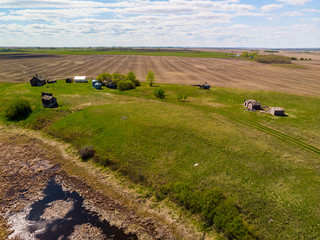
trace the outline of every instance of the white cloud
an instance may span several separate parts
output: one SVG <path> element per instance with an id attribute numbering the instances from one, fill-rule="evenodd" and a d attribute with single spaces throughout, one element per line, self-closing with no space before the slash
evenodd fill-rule
<path id="1" fill-rule="evenodd" d="M 269 4 L 271 5 L 266 5 L 260 8 L 262 10 L 260 11 L 267 12 L 279 9 L 283 7 L 283 5 L 281 4 Z"/>
<path id="2" fill-rule="evenodd" d="M 308 2 L 313 1 L 311 0 L 278 0 L 276 1 L 283 2 L 290 5 L 301 6 Z"/>

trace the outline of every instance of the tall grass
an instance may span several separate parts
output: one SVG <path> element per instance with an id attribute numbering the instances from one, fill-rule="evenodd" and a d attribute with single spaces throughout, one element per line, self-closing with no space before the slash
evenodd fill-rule
<path id="1" fill-rule="evenodd" d="M 262 63 L 275 64 L 290 64 L 291 62 L 291 58 L 284 56 L 271 54 L 269 55 L 259 55 L 255 56 L 255 60 L 258 62 Z"/>

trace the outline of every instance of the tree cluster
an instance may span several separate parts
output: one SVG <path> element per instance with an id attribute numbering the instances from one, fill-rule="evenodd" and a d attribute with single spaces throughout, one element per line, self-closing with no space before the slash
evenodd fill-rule
<path id="1" fill-rule="evenodd" d="M 132 71 L 125 75 L 118 73 L 112 73 L 114 74 L 108 73 L 103 73 L 99 74 L 96 78 L 96 80 L 100 82 L 101 84 L 110 88 L 116 88 L 122 91 L 133 89 L 137 86 L 140 86 L 140 82 L 136 77 L 135 73 Z"/>

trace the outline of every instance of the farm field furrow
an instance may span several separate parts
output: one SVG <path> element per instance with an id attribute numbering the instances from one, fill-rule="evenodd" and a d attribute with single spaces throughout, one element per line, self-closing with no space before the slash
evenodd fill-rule
<path id="1" fill-rule="evenodd" d="M 137 75 L 138 79 L 145 80 L 148 70 L 154 70 L 158 82 L 168 83 L 189 84 L 200 84 L 206 81 L 213 86 L 217 86 L 259 90 L 267 90 L 285 92 L 304 95 L 320 96 L 320 58 L 306 62 L 299 61 L 298 64 L 304 68 L 292 68 L 267 65 L 250 61 L 238 59 L 196 58 L 157 56 L 121 55 L 73 55 L 8 54 L 4 55 L 0 55 L 0 81 L 5 82 L 24 82 L 29 80 L 34 74 L 39 73 L 45 77 L 59 79 L 77 75 L 85 75 L 94 77 L 103 72 L 118 72 L 126 75 L 129 71 L 134 71 Z"/>

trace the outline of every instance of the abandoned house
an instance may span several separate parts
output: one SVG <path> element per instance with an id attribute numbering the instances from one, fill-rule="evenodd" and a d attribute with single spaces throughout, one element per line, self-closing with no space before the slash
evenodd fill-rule
<path id="1" fill-rule="evenodd" d="M 56 107 L 58 106 L 57 101 L 57 99 L 51 95 L 53 94 L 51 93 L 42 92 L 42 103 L 45 108 L 51 108 Z"/>
<path id="2" fill-rule="evenodd" d="M 244 100 L 244 107 L 247 107 L 249 109 L 261 109 L 261 104 L 260 102 L 253 99 L 246 99 L 248 100 Z"/>
<path id="3" fill-rule="evenodd" d="M 46 84 L 46 79 L 41 76 L 38 74 L 36 74 L 30 81 L 31 86 L 42 86 Z"/>
<path id="4" fill-rule="evenodd" d="M 74 82 L 77 83 L 87 83 L 88 81 L 86 77 L 87 76 L 75 76 L 74 78 Z"/>
<path id="5" fill-rule="evenodd" d="M 270 111 L 270 114 L 278 116 L 284 116 L 285 114 L 285 112 L 284 108 L 280 107 L 271 107 L 269 113 Z"/>
<path id="6" fill-rule="evenodd" d="M 71 78 L 66 78 L 66 83 L 72 83 L 73 81 L 73 79 Z"/>

